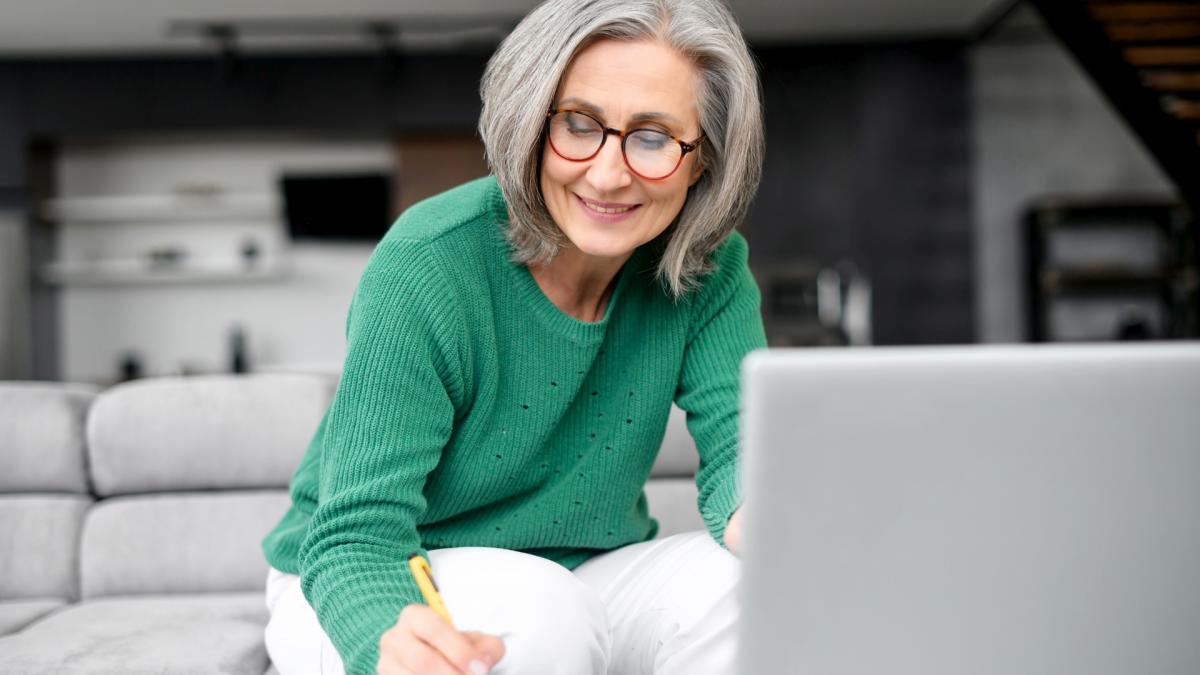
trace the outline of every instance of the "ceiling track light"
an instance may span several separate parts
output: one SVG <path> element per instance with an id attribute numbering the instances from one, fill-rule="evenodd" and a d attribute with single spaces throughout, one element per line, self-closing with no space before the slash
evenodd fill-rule
<path id="1" fill-rule="evenodd" d="M 331 44 L 341 49 L 370 49 L 377 54 L 380 74 L 386 80 L 393 80 L 400 76 L 406 43 L 441 49 L 459 49 L 469 46 L 493 46 L 506 36 L 520 20 L 516 16 L 476 16 L 460 18 L 434 17 L 395 17 L 348 19 L 339 18 L 255 19 L 221 19 L 174 21 L 167 23 L 167 37 L 202 41 L 216 51 L 220 79 L 230 80 L 236 77 L 247 53 L 255 51 L 267 52 L 282 45 L 293 50 L 328 51 Z"/>
<path id="2" fill-rule="evenodd" d="M 366 25 L 366 31 L 377 48 L 380 73 L 382 77 L 389 80 L 399 78 L 402 68 L 402 60 L 399 39 L 400 30 L 398 25 L 382 22 L 373 22 Z"/>
<path id="3" fill-rule="evenodd" d="M 234 26 L 227 24 L 212 24 L 205 27 L 204 33 L 207 39 L 215 45 L 218 58 L 218 71 L 223 80 L 232 79 L 236 74 L 240 60 L 238 52 L 237 31 Z"/>
<path id="4" fill-rule="evenodd" d="M 344 46 L 372 46 L 381 51 L 402 51 L 401 36 L 416 37 L 415 41 L 452 48 L 474 42 L 499 42 L 520 19 L 509 16 L 475 16 L 461 18 L 437 17 L 365 17 L 361 19 L 326 18 L 264 19 L 236 19 L 182 20 L 169 22 L 166 31 L 167 37 L 215 42 L 219 49 L 232 43 L 243 52 L 250 51 L 253 46 L 287 42 L 302 46 L 307 41 L 311 46 L 328 45 L 331 40 Z"/>

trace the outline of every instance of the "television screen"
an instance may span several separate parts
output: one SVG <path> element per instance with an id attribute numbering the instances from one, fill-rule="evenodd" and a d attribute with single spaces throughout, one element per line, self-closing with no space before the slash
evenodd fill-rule
<path id="1" fill-rule="evenodd" d="M 383 172 L 352 174 L 285 174 L 281 179 L 287 225 L 292 240 L 321 240 L 378 241 L 390 226 L 393 220 L 390 215 L 392 176 Z"/>

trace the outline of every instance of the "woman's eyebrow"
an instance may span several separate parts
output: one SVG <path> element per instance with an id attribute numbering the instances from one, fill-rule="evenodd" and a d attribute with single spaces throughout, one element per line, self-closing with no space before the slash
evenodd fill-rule
<path id="1" fill-rule="evenodd" d="M 683 123 L 678 118 L 670 114 L 662 112 L 643 112 L 632 115 L 631 122 L 655 121 L 666 122 L 680 127 Z M 580 109 L 583 111 L 593 113 L 599 116 L 603 117 L 603 109 L 598 106 L 577 97 L 569 97 L 562 99 L 559 103 L 560 106 L 572 106 Z"/>
<path id="2" fill-rule="evenodd" d="M 667 113 L 657 112 L 645 112 L 643 113 L 638 113 L 633 116 L 631 121 L 635 122 L 646 121 L 662 121 L 677 125 L 682 126 L 682 122 L 676 117 Z"/>
<path id="3" fill-rule="evenodd" d="M 567 97 L 559 101 L 559 107 L 567 105 L 578 108 L 584 111 L 594 113 L 598 115 L 603 115 L 603 109 L 582 99 L 574 97 Z"/>

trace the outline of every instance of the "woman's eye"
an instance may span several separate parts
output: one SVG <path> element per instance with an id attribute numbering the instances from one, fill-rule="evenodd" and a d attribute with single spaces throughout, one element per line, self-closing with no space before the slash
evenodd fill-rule
<path id="1" fill-rule="evenodd" d="M 671 140 L 669 136 L 660 132 L 649 130 L 639 130 L 632 135 L 632 140 L 634 140 L 639 148 L 650 150 L 659 150 L 666 146 Z"/>
<path id="2" fill-rule="evenodd" d="M 581 116 L 567 114 L 565 119 L 568 130 L 575 135 L 585 135 L 597 132 L 597 127 L 590 119 Z"/>

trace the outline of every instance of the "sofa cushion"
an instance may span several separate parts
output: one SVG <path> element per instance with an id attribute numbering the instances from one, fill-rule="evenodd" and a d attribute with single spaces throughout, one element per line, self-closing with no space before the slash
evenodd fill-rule
<path id="1" fill-rule="evenodd" d="M 699 513 L 697 502 L 698 490 L 693 479 L 689 478 L 659 478 L 650 480 L 645 487 L 649 514 L 659 522 L 658 539 L 683 532 L 705 529 L 705 525 Z"/>
<path id="2" fill-rule="evenodd" d="M 84 600 L 113 595 L 248 591 L 262 588 L 268 569 L 259 544 L 291 504 L 286 490 L 277 490 L 158 494 L 110 498 L 96 503 L 84 521 L 80 555 L 81 596 Z"/>
<path id="3" fill-rule="evenodd" d="M 89 490 L 85 469 L 84 428 L 87 410 L 96 395 L 96 389 L 83 385 L 25 382 L 0 382 L 0 492 L 68 492 L 86 494 Z"/>
<path id="4" fill-rule="evenodd" d="M 686 425 L 686 412 L 672 404 L 664 437 L 651 472 L 651 478 L 666 477 L 694 477 L 699 462 L 696 447 Z"/>
<path id="5" fill-rule="evenodd" d="M 0 638 L 0 652 L 3 656 L 3 672 L 7 675 L 75 675 L 103 673 L 130 675 L 190 674 L 261 675 L 269 666 L 262 635 L 268 618 L 261 589 L 254 593 L 212 594 L 107 599 L 85 602 L 55 613 L 17 633 Z"/>
<path id="6" fill-rule="evenodd" d="M 0 601 L 0 636 L 18 631 L 55 609 L 66 605 L 67 601 L 55 598 L 6 601 Z"/>
<path id="7" fill-rule="evenodd" d="M 225 375 L 137 381 L 116 386 L 100 395 L 92 406 L 87 425 L 88 450 L 95 494 L 104 496 L 174 490 L 286 487 L 327 407 L 336 383 L 333 378 L 315 375 L 267 374 L 242 376 Z"/>
<path id="8" fill-rule="evenodd" d="M 0 599 L 7 600 L 45 598 L 51 597 L 71 600 L 78 597 L 77 574 L 79 534 L 85 513 L 93 501 L 88 497 L 72 495 L 41 495 L 0 495 Z"/>

